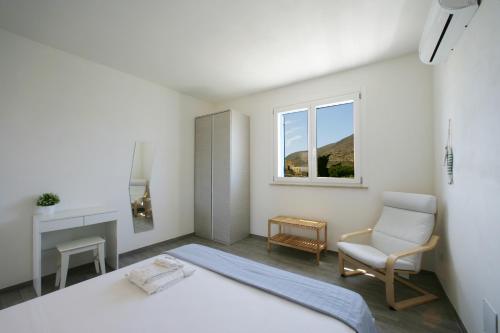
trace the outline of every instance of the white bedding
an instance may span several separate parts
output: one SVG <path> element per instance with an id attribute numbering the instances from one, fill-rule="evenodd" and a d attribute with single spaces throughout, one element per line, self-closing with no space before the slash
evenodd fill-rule
<path id="1" fill-rule="evenodd" d="M 263 332 L 306 332 L 319 331 L 341 333 L 355 331 L 338 320 L 240 283 L 198 267 L 192 276 L 157 294 L 149 296 L 126 280 L 124 275 L 133 268 L 152 261 L 156 258 L 152 258 L 104 275 L 9 308 L 0 311 L 0 327 L 2 332 L 9 333 L 14 332 L 18 333 L 31 332 L 63 333 L 94 332 L 117 333 L 138 332 L 142 333 L 157 332 L 179 332 L 192 333 L 215 332 L 248 333 Z"/>

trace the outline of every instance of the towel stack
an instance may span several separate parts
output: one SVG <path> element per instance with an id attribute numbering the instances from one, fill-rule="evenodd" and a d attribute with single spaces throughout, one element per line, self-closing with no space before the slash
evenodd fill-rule
<path id="1" fill-rule="evenodd" d="M 165 254 L 160 257 L 155 259 L 153 263 L 147 265 L 140 268 L 134 269 L 128 273 L 127 277 L 129 281 L 133 283 L 150 295 L 163 290 L 169 287 L 184 278 L 188 277 L 194 273 L 195 269 L 191 266 L 186 265 L 182 263 L 175 258 Z"/>

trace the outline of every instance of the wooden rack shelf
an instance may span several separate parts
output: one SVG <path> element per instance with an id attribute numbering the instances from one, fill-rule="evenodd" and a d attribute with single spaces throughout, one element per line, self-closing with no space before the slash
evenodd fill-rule
<path id="1" fill-rule="evenodd" d="M 279 245 L 293 248 L 316 254 L 316 262 L 319 264 L 320 253 L 327 250 L 327 223 L 322 221 L 306 220 L 292 217 L 278 216 L 268 220 L 268 251 L 271 251 L 271 244 Z M 316 231 L 316 239 L 288 234 L 283 232 L 283 226 L 288 226 L 294 228 L 307 229 Z M 272 225 L 276 223 L 279 227 L 279 233 L 272 236 Z M 320 239 L 320 232 L 322 229 L 324 233 L 323 240 Z"/>
<path id="2" fill-rule="evenodd" d="M 311 239 L 303 237 L 297 236 L 281 233 L 282 234 L 277 234 L 271 237 L 269 241 L 270 243 L 285 246 L 302 249 L 302 250 L 314 253 L 316 253 L 318 246 L 323 251 L 326 245 L 325 241 Z"/>

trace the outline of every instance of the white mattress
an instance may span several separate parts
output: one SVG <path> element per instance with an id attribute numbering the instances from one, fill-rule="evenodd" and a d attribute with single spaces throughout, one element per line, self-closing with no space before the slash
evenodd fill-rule
<path id="1" fill-rule="evenodd" d="M 307 332 L 318 331 L 342 333 L 354 331 L 343 323 L 335 319 L 304 307 L 245 285 L 198 267 L 194 275 L 157 294 L 149 296 L 127 281 L 124 276 L 130 269 L 155 260 L 151 258 L 138 263 L 64 289 L 0 311 L 0 327 L 2 332 L 39 332 L 56 333 L 101 332 L 110 333 L 139 332 L 143 333 L 156 332 L 181 332 L 185 333 L 220 332 L 242 333 L 269 332 Z"/>

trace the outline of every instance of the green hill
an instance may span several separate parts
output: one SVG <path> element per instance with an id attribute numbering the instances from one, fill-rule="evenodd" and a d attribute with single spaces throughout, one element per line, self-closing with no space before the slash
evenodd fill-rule
<path id="1" fill-rule="evenodd" d="M 319 157 L 325 155 L 331 154 L 330 158 L 329 156 L 328 166 L 334 165 L 340 163 L 347 163 L 354 164 L 354 139 L 353 134 L 349 136 L 344 138 L 339 141 L 334 143 L 328 144 L 317 149 L 317 156 Z M 290 161 L 294 166 L 301 167 L 307 165 L 307 151 L 299 151 L 293 153 L 286 156 L 285 161 L 286 162 Z"/>

